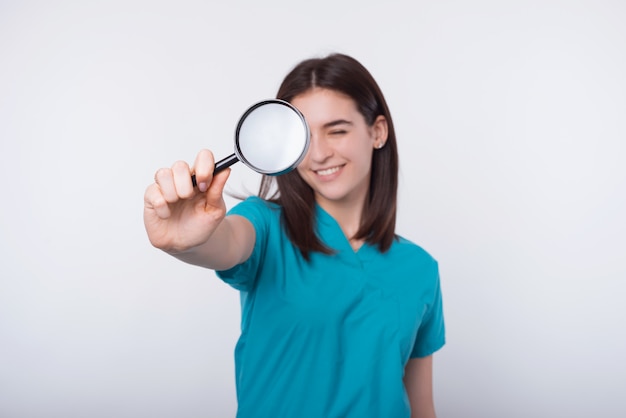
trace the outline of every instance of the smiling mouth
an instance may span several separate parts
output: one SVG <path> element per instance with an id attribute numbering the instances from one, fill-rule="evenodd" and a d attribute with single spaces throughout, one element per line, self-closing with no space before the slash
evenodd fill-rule
<path id="1" fill-rule="evenodd" d="M 341 169 L 341 166 L 337 166 L 329 168 L 320 170 L 315 170 L 315 173 L 321 176 L 327 176 L 333 174 L 337 172 Z"/>

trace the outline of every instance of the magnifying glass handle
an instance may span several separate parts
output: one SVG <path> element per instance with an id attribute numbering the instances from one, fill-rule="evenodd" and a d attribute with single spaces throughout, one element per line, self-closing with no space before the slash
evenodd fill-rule
<path id="1" fill-rule="evenodd" d="M 215 164 L 213 173 L 214 175 L 226 168 L 229 167 L 239 160 L 234 152 L 233 154 L 220 160 Z M 193 187 L 197 186 L 196 176 L 195 174 L 191 176 Z"/>

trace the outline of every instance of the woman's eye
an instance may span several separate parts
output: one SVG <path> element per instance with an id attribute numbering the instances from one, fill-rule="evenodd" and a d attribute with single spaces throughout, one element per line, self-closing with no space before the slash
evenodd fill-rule
<path id="1" fill-rule="evenodd" d="M 330 135 L 334 135 L 335 136 L 339 135 L 343 135 L 347 133 L 347 131 L 343 130 L 334 130 L 330 132 Z"/>

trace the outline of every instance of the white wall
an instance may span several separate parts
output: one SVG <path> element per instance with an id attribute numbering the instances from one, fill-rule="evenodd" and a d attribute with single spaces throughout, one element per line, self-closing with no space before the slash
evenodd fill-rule
<path id="1" fill-rule="evenodd" d="M 620 0 L 452 1 L 236 1 L 230 2 L 125 0 L 101 2 L 0 0 L 0 416 L 8 418 L 101 417 L 227 417 L 235 412 L 232 350 L 238 334 L 238 295 L 207 271 L 183 264 L 150 247 L 142 226 L 142 196 L 156 169 L 180 159 L 192 160 L 198 148 L 209 147 L 222 157 L 231 152 L 234 126 L 242 110 L 257 100 L 272 97 L 286 72 L 301 59 L 334 51 L 350 53 L 368 66 L 386 93 L 398 131 L 402 168 L 399 233 L 425 246 L 441 263 L 449 344 L 436 356 L 435 379 L 436 400 L 440 418 L 465 417 L 622 417 L 626 415 L 625 263 L 626 257 L 626 4 Z M 230 188 L 235 191 L 255 190 L 257 177 L 243 165 L 234 167 Z"/>

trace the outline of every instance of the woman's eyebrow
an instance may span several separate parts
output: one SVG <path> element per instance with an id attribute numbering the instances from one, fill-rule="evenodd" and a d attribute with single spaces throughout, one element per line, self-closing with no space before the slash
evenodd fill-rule
<path id="1" fill-rule="evenodd" d="M 330 128 L 335 127 L 339 125 L 350 125 L 354 124 L 350 121 L 343 119 L 339 119 L 324 124 L 323 127 L 326 128 Z"/>

